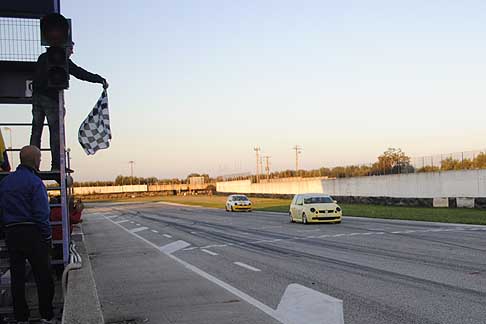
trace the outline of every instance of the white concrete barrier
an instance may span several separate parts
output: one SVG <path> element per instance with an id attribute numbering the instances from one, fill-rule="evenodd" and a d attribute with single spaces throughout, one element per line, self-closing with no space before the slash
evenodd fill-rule
<path id="1" fill-rule="evenodd" d="M 458 208 L 474 208 L 475 206 L 475 199 L 473 198 L 466 198 L 462 197 L 460 198 L 456 198 L 457 209 Z"/>
<path id="2" fill-rule="evenodd" d="M 440 208 L 448 208 L 449 206 L 449 199 L 447 198 L 433 198 L 433 207 Z"/>
<path id="3" fill-rule="evenodd" d="M 74 194 L 77 195 L 102 194 L 121 193 L 141 192 L 145 192 L 149 190 L 147 190 L 147 185 L 128 185 L 126 186 L 111 186 L 89 187 L 74 187 Z"/>
<path id="4" fill-rule="evenodd" d="M 261 183 L 252 183 L 248 180 L 223 182 L 217 182 L 217 191 L 225 193 L 283 194 L 292 194 L 312 192 L 317 193 L 324 193 L 336 196 L 390 197 L 405 198 L 431 198 L 454 197 L 486 197 L 486 170 L 462 170 L 453 171 L 376 176 L 331 179 L 303 179 L 292 181 Z"/>

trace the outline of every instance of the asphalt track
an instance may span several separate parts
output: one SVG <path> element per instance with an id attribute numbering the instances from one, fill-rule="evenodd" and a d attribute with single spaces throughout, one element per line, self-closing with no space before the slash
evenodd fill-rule
<path id="1" fill-rule="evenodd" d="M 304 225 L 290 222 L 286 214 L 259 212 L 228 213 L 222 210 L 153 203 L 139 204 L 95 204 L 89 211 L 120 230 L 130 233 L 153 247 L 168 247 L 173 258 L 210 276 L 200 280 L 219 280 L 271 310 L 277 310 L 288 285 L 296 285 L 341 300 L 346 324 L 372 323 L 377 324 L 486 324 L 486 226 L 475 226 L 344 217 L 342 224 L 322 224 Z M 301 303 L 313 303 L 310 299 Z"/>

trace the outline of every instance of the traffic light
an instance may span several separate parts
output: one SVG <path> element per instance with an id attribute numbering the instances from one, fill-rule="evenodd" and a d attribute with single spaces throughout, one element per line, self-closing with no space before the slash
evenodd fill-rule
<path id="1" fill-rule="evenodd" d="M 41 41 L 42 45 L 49 46 L 47 50 L 47 85 L 49 88 L 60 89 L 67 89 L 69 86 L 69 72 L 68 57 L 66 51 L 66 46 L 71 46 L 71 29 L 69 21 L 62 15 L 57 13 L 52 13 L 42 17 L 40 24 L 41 34 Z"/>
<path id="2" fill-rule="evenodd" d="M 49 47 L 47 50 L 47 63 L 48 83 L 48 87 L 61 90 L 62 89 L 67 89 L 69 86 L 69 78 L 68 59 L 67 55 L 66 48 L 58 47 Z"/>
<path id="3" fill-rule="evenodd" d="M 70 45 L 71 37 L 70 26 L 69 22 L 65 17 L 60 14 L 56 13 L 52 13 L 47 15 L 42 18 L 40 23 L 41 35 L 41 44 L 45 46 L 49 46 L 64 47 Z"/>

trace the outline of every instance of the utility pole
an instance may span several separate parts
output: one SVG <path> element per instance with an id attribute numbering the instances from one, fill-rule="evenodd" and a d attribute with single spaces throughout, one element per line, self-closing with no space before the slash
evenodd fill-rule
<path id="1" fill-rule="evenodd" d="M 272 156 L 265 156 L 263 157 L 265 160 L 265 168 L 267 179 L 268 180 L 269 180 L 270 170 L 270 165 L 269 161 L 271 157 Z"/>
<path id="2" fill-rule="evenodd" d="M 254 150 L 256 153 L 256 180 L 257 184 L 259 182 L 260 170 L 259 163 L 260 165 L 260 151 L 261 151 L 260 147 L 255 147 Z"/>
<path id="3" fill-rule="evenodd" d="M 9 149 L 12 150 L 13 146 L 12 145 L 12 129 L 8 127 L 4 127 L 4 130 L 9 132 L 9 136 L 10 144 Z M 10 151 L 10 164 L 13 171 L 15 168 L 15 166 L 13 152 L 14 151 Z"/>
<path id="4" fill-rule="evenodd" d="M 296 176 L 298 176 L 299 168 L 299 156 L 302 152 L 302 147 L 298 145 L 297 145 L 291 149 L 295 150 L 295 164 Z"/>
<path id="5" fill-rule="evenodd" d="M 131 175 L 130 182 L 131 180 L 131 185 L 133 185 L 133 169 L 135 161 L 132 160 L 128 162 L 130 165 L 131 171 Z"/>

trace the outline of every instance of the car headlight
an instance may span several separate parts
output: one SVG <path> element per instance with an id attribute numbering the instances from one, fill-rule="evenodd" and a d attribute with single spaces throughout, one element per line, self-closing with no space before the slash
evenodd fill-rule
<path id="1" fill-rule="evenodd" d="M 314 208 L 310 208 L 310 212 L 315 213 L 316 211 L 316 209 Z"/>
<path id="2" fill-rule="evenodd" d="M 336 211 L 339 212 L 341 211 L 341 208 L 340 207 L 336 207 Z"/>

